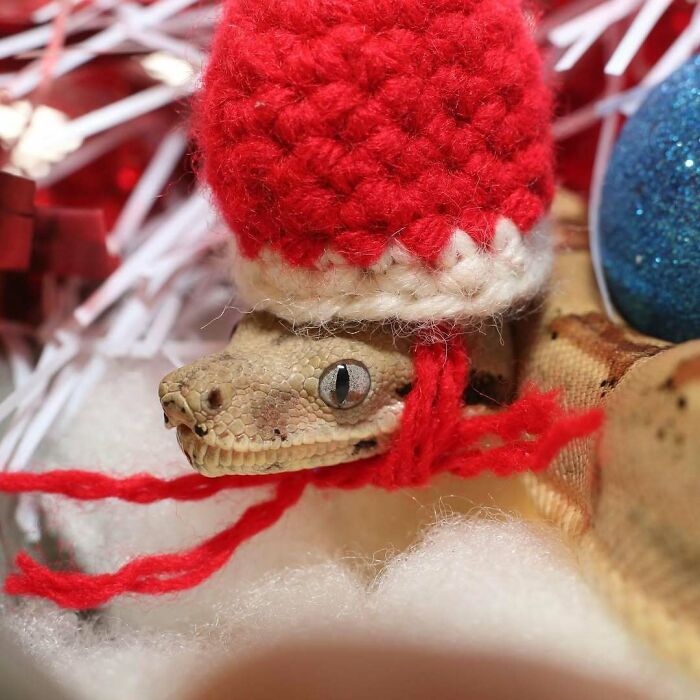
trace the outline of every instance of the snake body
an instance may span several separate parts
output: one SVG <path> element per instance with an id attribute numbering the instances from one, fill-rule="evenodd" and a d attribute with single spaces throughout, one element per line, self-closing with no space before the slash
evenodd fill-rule
<path id="1" fill-rule="evenodd" d="M 544 516 L 560 525 L 579 551 L 583 568 L 635 630 L 655 643 L 657 647 L 700 678 L 700 404 L 700 340 L 673 346 L 607 320 L 592 272 L 585 229 L 563 225 L 558 228 L 558 245 L 552 290 L 539 313 L 518 328 L 519 383 L 533 382 L 545 389 L 560 387 L 568 407 L 603 406 L 607 419 L 599 438 L 579 442 L 562 451 L 545 474 L 525 476 L 533 500 Z"/>
<path id="2" fill-rule="evenodd" d="M 700 340 L 675 347 L 607 320 L 593 277 L 585 229 L 565 224 L 557 228 L 558 251 L 550 294 L 527 320 L 464 334 L 473 364 L 464 412 L 495 411 L 531 382 L 543 389 L 558 388 L 568 408 L 604 407 L 607 417 L 601 438 L 579 441 L 563 451 L 544 474 L 526 476 L 529 493 L 542 514 L 560 525 L 580 551 L 584 567 L 633 626 L 700 676 L 700 521 L 697 502 L 700 485 Z M 225 350 L 167 375 L 159 389 L 168 427 L 176 427 L 180 444 L 192 466 L 204 475 L 251 474 L 298 470 L 348 462 L 387 451 L 399 424 L 403 403 L 413 381 L 409 338 L 392 335 L 391 327 L 379 324 L 336 330 L 299 333 L 271 315 L 255 313 L 244 318 Z M 358 362 L 368 371 L 370 387 L 362 401 L 347 409 L 324 403 L 322 385 L 330 367 Z"/>

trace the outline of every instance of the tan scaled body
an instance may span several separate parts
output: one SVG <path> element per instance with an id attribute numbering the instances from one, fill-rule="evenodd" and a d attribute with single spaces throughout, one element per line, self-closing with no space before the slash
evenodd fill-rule
<path id="1" fill-rule="evenodd" d="M 244 317 L 224 351 L 199 360 L 164 377 L 159 393 L 168 426 L 177 428 L 178 439 L 192 466 L 204 475 L 253 474 L 300 470 L 349 462 L 387 451 L 392 437 L 398 427 L 405 399 L 412 387 L 413 373 L 409 337 L 394 336 L 389 326 L 369 325 L 353 330 L 294 332 L 287 324 L 268 314 L 254 313 Z M 467 402 L 474 405 L 473 411 L 484 410 L 483 405 L 507 401 L 514 390 L 512 354 L 509 330 L 492 327 L 467 337 L 475 367 Z M 350 364 L 350 393 L 358 383 L 357 405 L 336 406 L 334 369 L 342 363 Z"/>
<path id="2" fill-rule="evenodd" d="M 507 327 L 464 336 L 474 365 L 465 411 L 482 411 L 509 401 L 516 384 L 560 389 L 565 404 L 573 408 L 603 407 L 608 415 L 600 438 L 577 442 L 562 452 L 545 474 L 526 476 L 531 495 L 543 516 L 558 523 L 578 546 L 584 565 L 608 597 L 638 630 L 700 677 L 700 540 L 698 498 L 700 491 L 700 340 L 676 346 L 637 333 L 606 318 L 592 272 L 584 228 L 562 225 L 558 231 L 558 251 L 550 295 L 535 315 L 515 325 L 514 341 Z M 207 476 L 287 471 L 348 462 L 385 451 L 397 427 L 411 380 L 410 338 L 393 337 L 389 327 L 373 326 L 358 332 L 297 334 L 268 315 L 252 314 L 243 320 L 226 350 L 169 374 L 159 392 L 170 425 L 177 425 L 180 441 L 193 466 Z M 323 372 L 341 359 L 363 362 L 372 379 L 366 399 L 350 410 L 326 406 L 319 393 Z M 221 406 L 208 405 L 208 396 L 218 388 Z"/>
<path id="3" fill-rule="evenodd" d="M 538 314 L 518 327 L 519 384 L 532 382 L 544 389 L 558 388 L 566 405 L 572 408 L 602 407 L 607 415 L 600 435 L 567 447 L 543 474 L 525 476 L 529 490 L 541 514 L 561 526 L 577 548 L 585 571 L 636 630 L 700 678 L 700 405 L 700 340 L 675 345 L 640 334 L 622 324 L 615 324 L 606 318 L 593 275 L 585 227 L 560 225 L 552 290 Z"/>

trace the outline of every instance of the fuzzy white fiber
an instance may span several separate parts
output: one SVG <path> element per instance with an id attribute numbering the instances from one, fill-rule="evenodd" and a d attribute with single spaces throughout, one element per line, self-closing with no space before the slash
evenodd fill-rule
<path id="1" fill-rule="evenodd" d="M 293 268 L 272 249 L 265 249 L 258 258 L 250 260 L 234 249 L 232 270 L 240 296 L 251 308 L 266 310 L 293 323 L 319 325 L 342 319 L 360 322 L 394 320 L 432 324 L 437 319 L 457 319 L 468 323 L 493 317 L 523 306 L 541 291 L 550 273 L 553 255 L 549 221 L 544 220 L 524 236 L 511 220 L 503 218 L 498 222 L 493 240 L 487 250 L 477 245 L 469 234 L 457 229 L 435 266 L 429 268 L 400 244 L 390 245 L 377 263 L 366 269 L 349 264 L 341 256 L 331 253 L 323 255 L 314 269 Z"/>
<path id="2" fill-rule="evenodd" d="M 643 692 L 643 697 L 667 700 L 693 698 L 699 690 L 632 638 L 584 581 L 570 552 L 553 527 L 477 508 L 467 515 L 449 515 L 450 511 L 469 512 L 472 498 L 452 482 L 443 482 L 426 492 L 325 494 L 310 492 L 281 522 L 243 547 L 219 575 L 194 591 L 164 599 L 124 598 L 115 602 L 102 616 L 87 620 L 40 601 L 5 607 L 4 618 L 14 634 L 40 663 L 78 695 L 93 700 L 162 700 L 183 697 L 218 666 L 236 664 L 281 643 L 347 636 L 395 641 L 466 655 L 475 651 L 537 659 L 586 675 L 613 680 Z M 87 468 L 122 474 L 144 471 L 173 476 L 189 470 L 172 434 L 165 431 L 156 395 L 158 380 L 168 369 L 163 363 L 115 364 L 65 430 L 47 443 L 38 459 L 45 468 Z M 185 504 L 163 503 L 145 507 L 112 502 L 83 505 L 57 498 L 43 499 L 52 527 L 73 547 L 76 558 L 90 571 L 111 570 L 136 553 L 165 551 L 189 545 L 228 524 L 256 494 L 226 493 L 205 503 Z"/>

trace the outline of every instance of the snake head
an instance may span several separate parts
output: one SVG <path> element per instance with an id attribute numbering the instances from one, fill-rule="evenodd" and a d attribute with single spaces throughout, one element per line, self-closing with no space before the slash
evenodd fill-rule
<path id="1" fill-rule="evenodd" d="M 167 426 L 177 430 L 178 441 L 190 464 L 203 475 L 254 474 L 300 470 L 353 461 L 386 451 L 399 422 L 405 397 L 411 390 L 413 368 L 408 340 L 395 338 L 382 326 L 364 327 L 356 333 L 347 331 L 296 333 L 287 325 L 269 314 L 253 313 L 242 320 L 225 350 L 200 359 L 167 375 L 160 384 L 159 394 Z"/>

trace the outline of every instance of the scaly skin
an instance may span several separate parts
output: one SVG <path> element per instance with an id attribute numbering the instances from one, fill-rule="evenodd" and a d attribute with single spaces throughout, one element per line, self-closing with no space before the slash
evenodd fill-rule
<path id="1" fill-rule="evenodd" d="M 608 597 L 636 629 L 700 677 L 700 599 L 698 581 L 700 538 L 697 498 L 700 487 L 700 340 L 673 346 L 607 320 L 594 282 L 584 226 L 575 223 L 558 227 L 558 251 L 551 292 L 536 314 L 516 326 L 517 363 L 507 326 L 503 330 L 503 343 L 496 332 L 465 337 L 476 371 L 471 380 L 478 390 L 467 396 L 472 402 L 480 397 L 479 390 L 503 402 L 513 392 L 516 366 L 519 386 L 532 382 L 542 389 L 561 388 L 563 403 L 575 409 L 603 406 L 608 416 L 601 436 L 569 446 L 553 462 L 547 473 L 526 476 L 532 498 L 545 517 L 561 525 L 577 548 L 582 563 Z M 241 324 L 226 350 L 168 375 L 161 386 L 161 398 L 170 424 L 177 425 L 181 443 L 193 466 L 206 475 L 296 470 L 350 461 L 385 451 L 400 419 L 406 386 L 411 382 L 410 340 L 391 337 L 390 329 L 375 327 L 360 333 L 297 335 L 267 315 L 251 314 Z M 319 380 L 325 367 L 343 358 L 363 361 L 371 374 L 372 388 L 365 402 L 348 411 L 330 409 L 319 397 Z M 221 408 L 207 407 L 205 397 L 217 387 L 221 394 Z M 199 439 L 192 430 L 208 431 Z M 466 412 L 486 409 L 469 405 Z"/>
<path id="2" fill-rule="evenodd" d="M 252 313 L 242 320 L 226 349 L 169 374 L 161 383 L 159 394 L 168 426 L 177 428 L 178 440 L 191 465 L 203 475 L 252 474 L 292 471 L 349 462 L 385 452 L 397 428 L 413 375 L 409 337 L 393 337 L 388 326 L 369 326 L 355 333 L 348 330 L 295 334 L 288 326 L 268 314 Z M 473 384 L 476 388 L 468 398 L 472 411 L 484 411 L 481 405 L 506 400 L 514 388 L 509 329 L 490 328 L 467 339 L 475 366 Z M 372 381 L 368 396 L 357 406 L 349 409 L 330 408 L 319 395 L 319 382 L 325 369 L 342 360 L 358 360 L 368 369 Z"/>
<path id="3" fill-rule="evenodd" d="M 536 315 L 518 327 L 519 383 L 532 382 L 543 389 L 559 388 L 564 404 L 577 411 L 599 405 L 607 416 L 601 434 L 568 447 L 559 454 L 545 473 L 525 476 L 534 502 L 546 518 L 561 525 L 577 549 L 582 566 L 617 609 L 622 612 L 633 627 L 700 678 L 700 526 L 698 503 L 700 482 L 700 340 L 674 345 L 640 334 L 622 323 L 616 324 L 607 319 L 593 275 L 585 227 L 577 222 L 558 228 L 558 248 L 551 293 Z"/>

